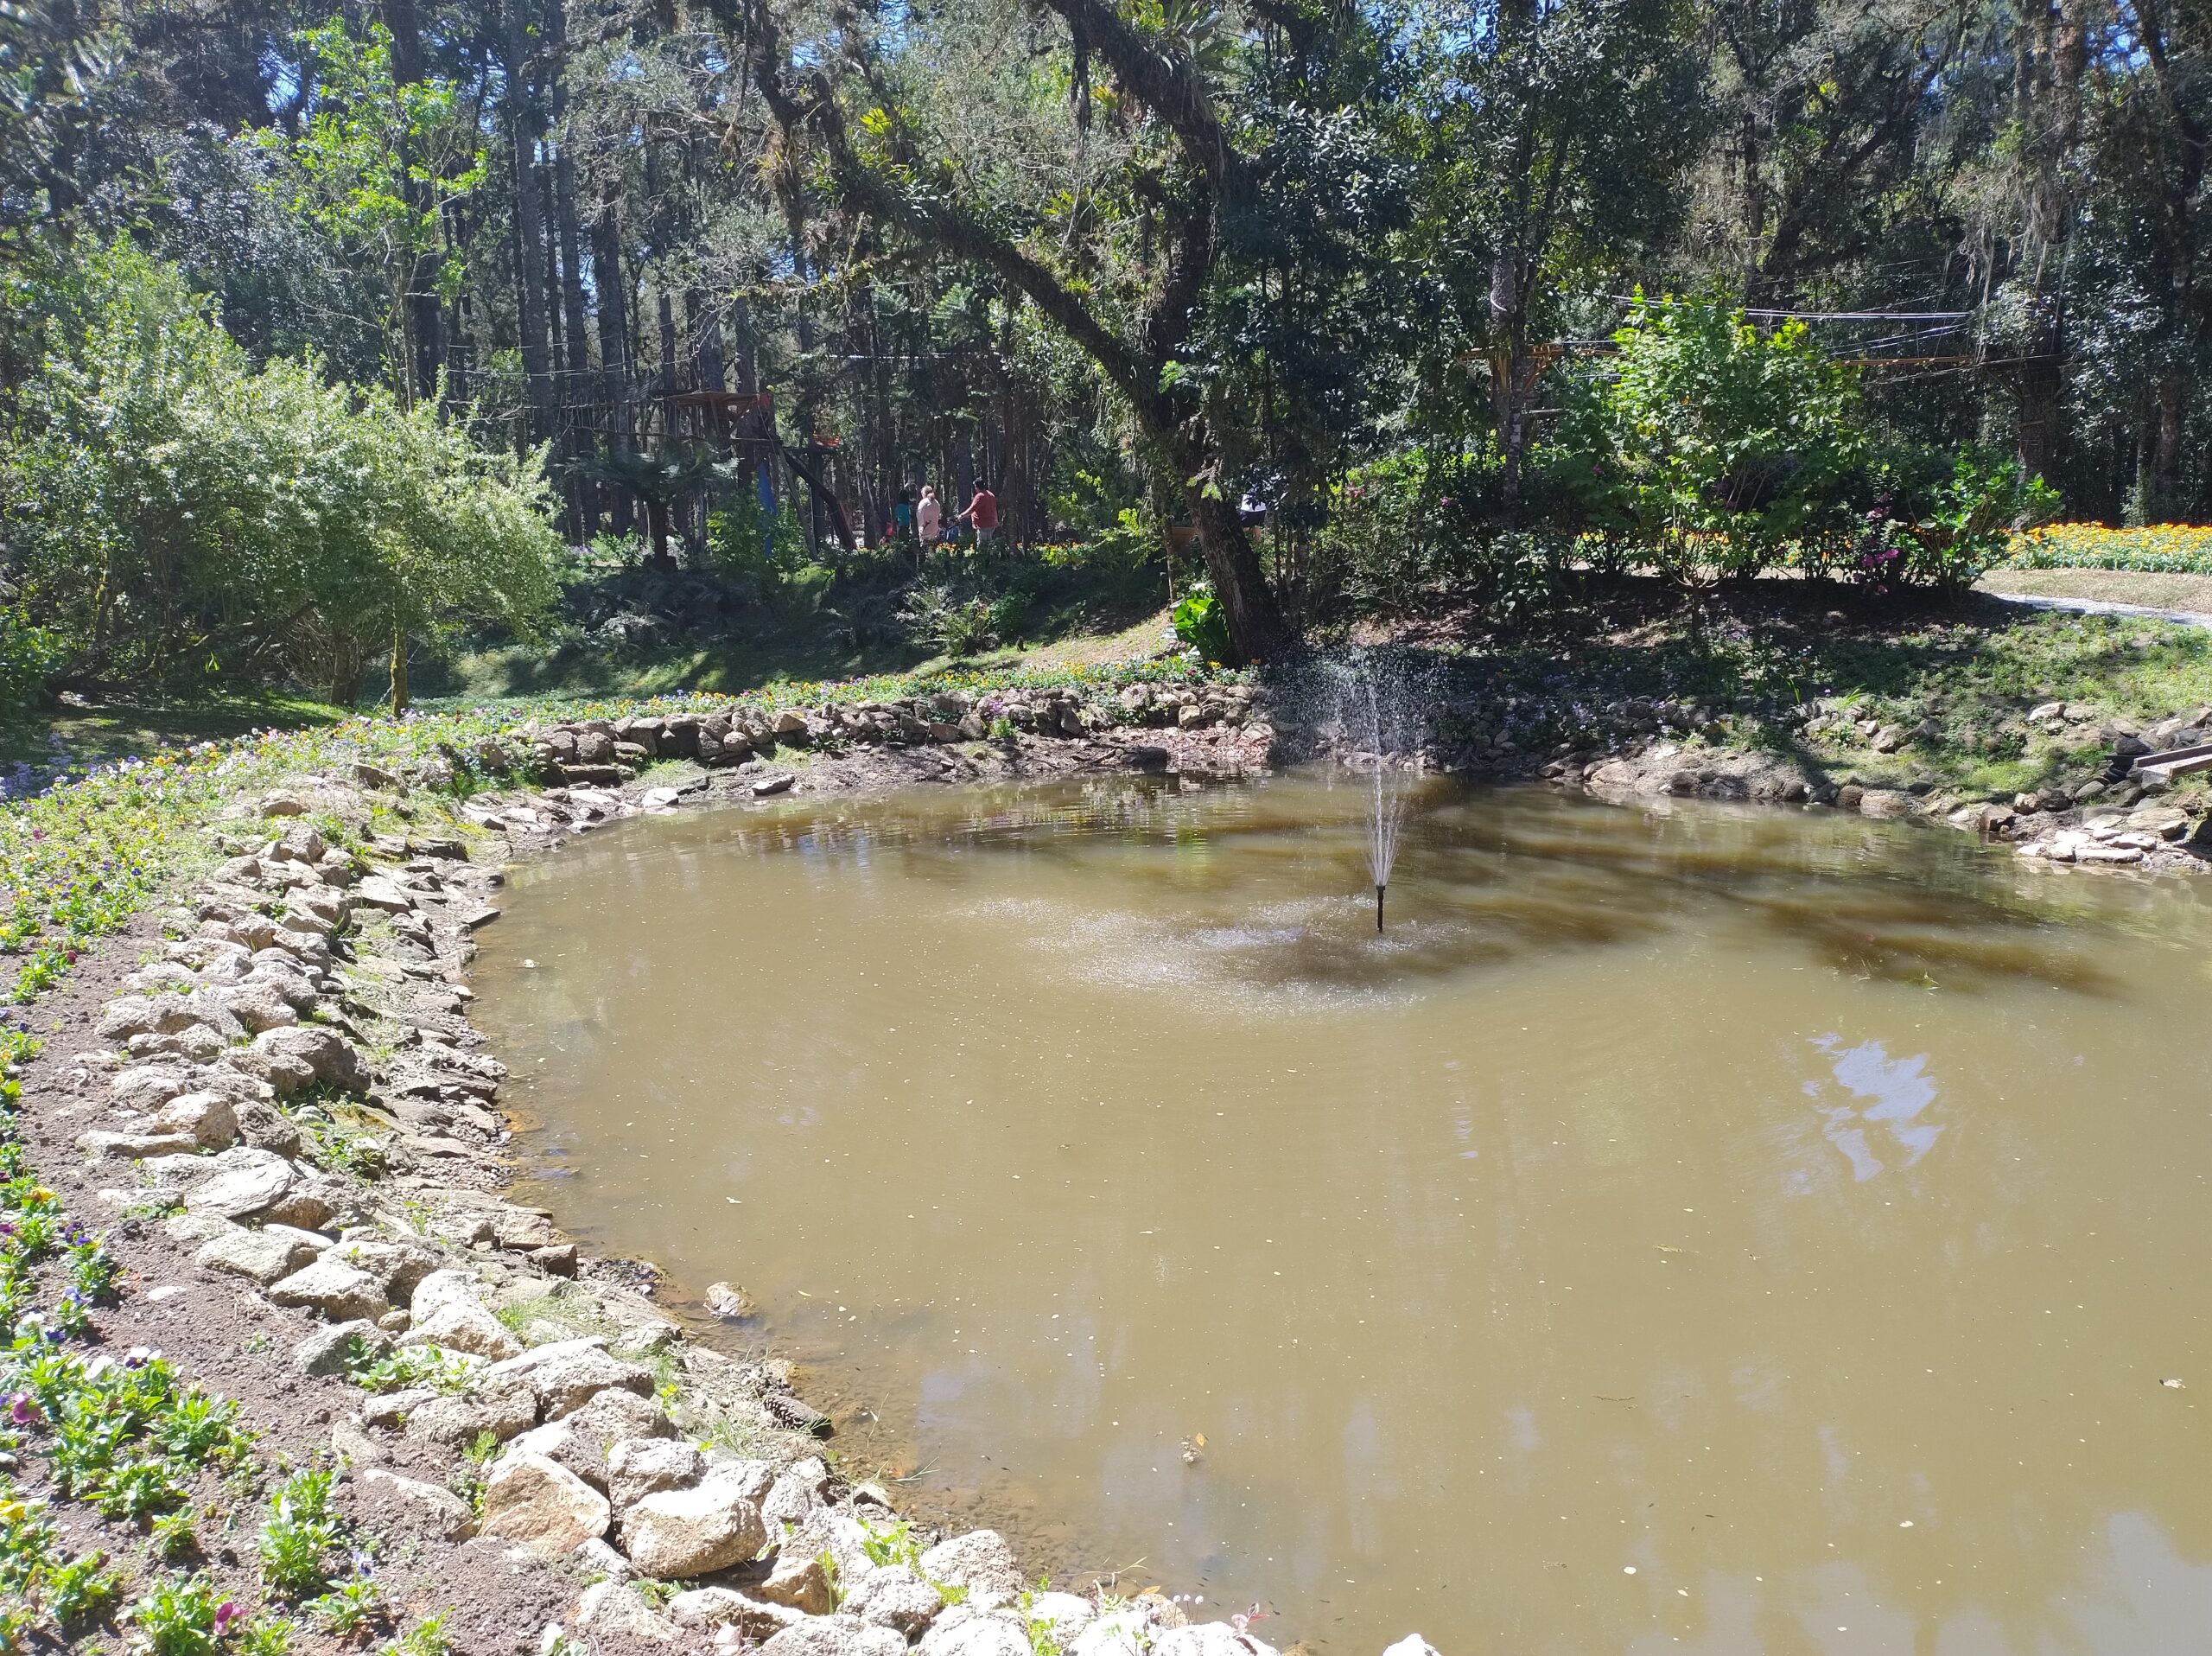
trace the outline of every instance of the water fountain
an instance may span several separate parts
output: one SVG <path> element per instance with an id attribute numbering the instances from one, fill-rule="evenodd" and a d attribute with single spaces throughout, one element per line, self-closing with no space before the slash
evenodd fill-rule
<path id="1" fill-rule="evenodd" d="M 1371 796 L 1367 838 L 1370 872 L 1374 885 L 1377 933 L 1383 932 L 1387 889 L 1399 847 L 1411 793 L 1421 772 L 1427 710 L 1432 688 L 1430 672 L 1382 652 L 1361 651 L 1329 662 L 1324 671 L 1329 710 L 1323 727 L 1338 766 L 1363 775 Z"/>

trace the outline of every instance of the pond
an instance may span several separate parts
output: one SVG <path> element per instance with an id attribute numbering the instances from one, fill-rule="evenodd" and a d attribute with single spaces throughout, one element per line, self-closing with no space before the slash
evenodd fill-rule
<path id="1" fill-rule="evenodd" d="M 1001 1527 L 1032 1566 L 1202 1595 L 1211 1615 L 1263 1603 L 1268 1642 L 1366 1656 L 1415 1627 L 1446 1653 L 2201 1651 L 2212 1627 L 2211 1197 L 2212 909 L 2202 884 L 2028 869 L 1966 838 L 1813 812 L 1607 806 L 1538 791 L 1428 786 L 1407 823 L 1386 934 L 1375 934 L 1362 790 L 1293 775 L 1219 787 L 1129 780 L 639 818 L 520 869 L 479 965 L 481 1022 L 517 1073 L 509 1099 L 543 1124 L 518 1140 L 537 1197 L 596 1247 L 656 1259 L 685 1291 L 727 1277 L 759 1301 L 764 1340 L 803 1359 L 813 1401 L 861 1400 L 842 1452 L 902 1477 L 901 1503 Z"/>

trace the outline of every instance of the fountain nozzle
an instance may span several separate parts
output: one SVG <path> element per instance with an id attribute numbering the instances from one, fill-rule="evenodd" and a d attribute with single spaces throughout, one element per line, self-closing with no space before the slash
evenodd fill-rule
<path id="1" fill-rule="evenodd" d="M 1384 895 L 1387 888 L 1384 884 L 1377 884 L 1376 888 L 1376 929 L 1379 935 L 1383 932 Z"/>

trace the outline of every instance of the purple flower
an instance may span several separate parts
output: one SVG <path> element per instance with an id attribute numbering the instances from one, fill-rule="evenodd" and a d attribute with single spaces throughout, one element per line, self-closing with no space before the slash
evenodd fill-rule
<path id="1" fill-rule="evenodd" d="M 8 1418 L 13 1425 L 28 1428 L 42 1417 L 38 1405 L 29 1391 L 17 1391 L 8 1398 Z"/>
<path id="2" fill-rule="evenodd" d="M 242 1618 L 243 1614 L 233 1601 L 225 1600 L 217 1608 L 214 1613 L 214 1633 L 217 1639 L 226 1638 L 234 1624 Z"/>

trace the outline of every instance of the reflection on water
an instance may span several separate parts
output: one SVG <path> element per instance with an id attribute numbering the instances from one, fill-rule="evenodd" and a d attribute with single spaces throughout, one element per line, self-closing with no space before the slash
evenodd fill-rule
<path id="1" fill-rule="evenodd" d="M 1394 876 L 1390 932 L 1375 936 L 1359 793 L 1283 778 L 1204 792 L 1134 781 L 637 820 L 517 873 L 508 916 L 486 934 L 480 1005 L 543 1130 L 527 1141 L 562 1220 L 607 1248 L 656 1257 L 691 1285 L 731 1277 L 766 1307 L 766 1335 L 810 1364 L 817 1398 L 849 1397 L 845 1453 L 892 1467 L 921 1510 L 996 1522 L 1062 1577 L 1120 1569 L 1230 1608 L 1268 1602 L 1271 1640 L 1367 1655 L 1416 1626 L 1446 1651 L 2103 1653 L 2212 1650 L 2212 1500 L 2198 1401 L 2212 1381 L 2205 1323 L 2209 920 L 2196 884 L 2027 873 L 1967 839 L 1836 817 L 1681 806 L 1634 812 L 1542 795 L 1423 784 Z"/>
<path id="2" fill-rule="evenodd" d="M 1943 1130 L 1941 1124 L 1919 1118 L 1937 1097 L 1935 1081 L 1926 1073 L 1927 1054 L 1891 1061 L 1880 1041 L 1869 1041 L 1845 1049 L 1840 1036 L 1832 1034 L 1816 1037 L 1810 1044 L 1831 1059 L 1832 1077 L 1854 1101 L 1832 1105 L 1821 1102 L 1825 1089 L 1819 1081 L 1808 1081 L 1805 1089 L 1827 1123 L 1824 1132 L 1849 1161 L 1855 1179 L 1863 1181 L 1882 1172 L 1885 1164 L 1869 1147 L 1865 1123 L 1879 1124 L 1904 1153 L 1905 1167 L 1913 1166 L 1932 1149 Z"/>

